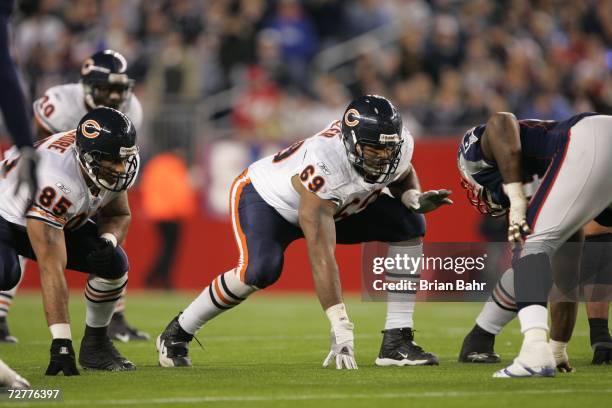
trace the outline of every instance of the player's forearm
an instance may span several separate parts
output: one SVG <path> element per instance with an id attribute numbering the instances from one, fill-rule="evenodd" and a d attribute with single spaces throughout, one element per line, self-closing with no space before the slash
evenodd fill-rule
<path id="1" fill-rule="evenodd" d="M 326 310 L 330 307 L 339 304 L 343 302 L 341 285 L 337 263 L 334 258 L 328 255 L 321 258 L 320 251 L 315 250 L 309 252 L 309 256 L 312 267 L 313 278 L 315 285 L 317 296 L 323 309 Z"/>
<path id="2" fill-rule="evenodd" d="M 414 166 L 410 166 L 412 167 L 406 172 L 406 174 L 397 181 L 393 183 L 388 186 L 390 191 L 395 198 L 400 198 L 405 191 L 412 190 L 416 190 L 421 191 L 421 187 L 419 179 Z"/>
<path id="3" fill-rule="evenodd" d="M 116 238 L 119 245 L 123 244 L 127 234 L 131 220 L 131 215 L 128 214 L 124 215 L 110 216 L 103 217 L 105 216 L 100 217 L 98 221 L 98 231 L 100 235 L 107 233 L 113 234 Z"/>
<path id="4" fill-rule="evenodd" d="M 59 323 L 69 323 L 68 299 L 69 295 L 67 285 L 64 274 L 64 269 L 59 265 L 44 265 L 39 262 L 41 287 L 45 315 L 49 326 Z"/>
<path id="5" fill-rule="evenodd" d="M 518 122 L 513 114 L 505 112 L 498 112 L 491 117 L 487 123 L 482 143 L 483 152 L 486 157 L 495 161 L 499 169 L 505 184 L 522 181 L 521 172 L 521 154 L 520 131 Z"/>

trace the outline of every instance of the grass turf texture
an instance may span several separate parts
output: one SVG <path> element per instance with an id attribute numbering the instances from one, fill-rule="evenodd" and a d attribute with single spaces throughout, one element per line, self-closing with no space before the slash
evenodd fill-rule
<path id="1" fill-rule="evenodd" d="M 210 323 L 198 335 L 204 346 L 204 351 L 193 341 L 190 350 L 195 367 L 184 369 L 163 369 L 158 367 L 154 341 L 118 344 L 118 348 L 137 365 L 137 371 L 129 373 L 81 371 L 81 377 L 47 377 L 43 375 L 49 358 L 50 336 L 44 320 L 40 295 L 21 291 L 16 297 L 9 319 L 12 331 L 21 341 L 16 345 L 0 345 L 0 356 L 23 375 L 37 388 L 63 390 L 63 401 L 55 406 L 144 406 L 167 405 L 175 406 L 318 407 L 406 407 L 463 406 L 467 407 L 566 406 L 609 406 L 612 401 L 612 366 L 596 367 L 589 365 L 591 353 L 588 341 L 588 327 L 582 306 L 573 340 L 569 348 L 571 360 L 578 372 L 559 375 L 552 379 L 492 379 L 491 374 L 504 365 L 484 365 L 458 364 L 456 359 L 463 337 L 472 326 L 480 305 L 465 303 L 418 303 L 415 315 L 417 342 L 440 357 L 441 365 L 436 367 L 375 367 L 373 363 L 378 351 L 385 314 L 385 303 L 362 303 L 359 298 L 347 298 L 349 314 L 356 326 L 356 344 L 358 371 L 340 371 L 319 367 L 329 348 L 328 323 L 314 295 L 273 295 L 259 294 Z M 130 323 L 156 337 L 174 315 L 191 301 L 193 294 L 149 293 L 129 293 L 126 315 Z M 502 355 L 503 363 L 508 363 L 518 350 L 521 338 L 517 323 L 513 322 L 497 339 L 496 349 Z M 71 299 L 72 330 L 77 354 L 84 323 L 84 306 L 80 293 L 73 293 Z M 48 404 L 37 402 L 11 404 L 40 407 Z"/>

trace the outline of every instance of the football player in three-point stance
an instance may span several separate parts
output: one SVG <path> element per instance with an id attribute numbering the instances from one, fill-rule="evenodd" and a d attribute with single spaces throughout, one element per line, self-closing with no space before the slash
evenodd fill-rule
<path id="1" fill-rule="evenodd" d="M 590 113 L 580 114 L 561 122 L 530 120 L 517 121 L 513 114 L 497 113 L 485 125 L 477 126 L 466 133 L 459 148 L 459 167 L 465 183 L 472 193 L 472 200 L 487 212 L 502 213 L 509 209 L 508 241 L 523 244 L 513 260 L 513 268 L 502 276 L 492 295 L 493 302 L 487 303 L 477 321 L 477 325 L 466 339 L 460 357 L 462 361 L 469 357 L 466 348 L 474 347 L 475 338 L 490 340 L 478 345 L 485 352 L 474 355 L 484 361 L 498 360 L 492 349 L 493 332 L 497 332 L 518 312 L 524 341 L 519 355 L 509 367 L 496 373 L 494 377 L 519 377 L 554 376 L 556 364 L 568 362 L 565 348 L 554 341 L 547 343 L 547 298 L 552 285 L 552 272 L 558 275 L 576 275 L 580 265 L 580 253 L 572 255 L 559 249 L 567 240 L 581 242 L 581 229 L 591 219 L 609 225 L 609 208 L 612 201 L 612 182 L 610 178 L 612 146 L 612 117 Z M 526 200 L 523 183 L 531 180 L 535 174 L 542 179 L 530 202 Z M 561 320 L 559 310 L 552 310 L 553 322 Z M 551 267 L 551 262 L 559 264 L 569 263 L 567 270 L 560 266 Z M 567 262 L 554 262 L 561 257 Z"/>
<path id="2" fill-rule="evenodd" d="M 5 177 L 0 183 L 0 257 L 2 264 L 0 271 L 0 289 L 7 290 L 15 286 L 21 278 L 18 255 L 37 260 L 39 268 L 44 310 L 52 334 L 51 359 L 46 374 L 55 375 L 62 370 L 65 375 L 78 375 L 72 345 L 68 311 L 68 291 L 63 271 L 68 268 L 89 274 L 85 292 L 86 308 L 86 326 L 79 353 L 79 364 L 85 368 L 118 371 L 130 371 L 136 368 L 118 352 L 107 335 L 107 330 L 115 305 L 127 283 L 128 259 L 120 245 L 125 238 L 131 217 L 126 190 L 134 183 L 138 170 L 139 162 L 135 128 L 127 116 L 112 108 L 97 108 L 86 114 L 81 120 L 76 130 L 56 134 L 40 142 L 37 148 L 40 159 L 38 170 L 39 189 L 32 204 L 28 207 L 28 196 L 25 192 L 12 197 L 17 178 L 15 168 L 20 158 L 19 152 L 14 149 L 9 150 L 2 165 Z M 97 214 L 97 224 L 89 219 Z"/>
<path id="3" fill-rule="evenodd" d="M 421 238 L 425 232 L 424 214 L 450 202 L 448 190 L 421 192 L 416 172 L 411 163 L 414 139 L 402 125 L 401 117 L 395 107 L 382 96 L 366 95 L 350 103 L 341 122 L 337 121 L 313 137 L 297 142 L 283 151 L 255 162 L 236 179 L 231 189 L 230 203 L 233 228 L 240 254 L 237 267 L 220 275 L 179 315 L 175 317 L 156 340 L 160 365 L 166 367 L 189 366 L 188 345 L 196 331 L 213 318 L 244 301 L 250 294 L 273 284 L 280 277 L 285 249 L 293 241 L 302 238 L 306 239 L 317 296 L 331 323 L 331 349 L 323 363 L 324 368 L 332 362 L 337 368 L 355 369 L 353 325 L 349 319 L 343 300 L 337 264 L 334 255 L 336 243 L 351 244 L 375 241 L 389 242 L 389 256 L 401 254 L 417 257 L 422 255 Z M 414 342 L 413 327 L 414 293 L 388 293 L 388 309 L 382 344 L 376 364 L 381 366 L 398 365 L 438 365 L 438 357 L 425 351 Z M 387 274 L 387 280 L 418 279 L 419 275 L 406 272 Z M 387 187 L 391 194 L 383 192 Z"/>
<path id="4" fill-rule="evenodd" d="M 142 108 L 136 96 L 132 93 L 133 81 L 126 75 L 127 63 L 124 57 L 116 51 L 110 50 L 105 50 L 96 53 L 86 60 L 81 69 L 81 82 L 51 87 L 45 92 L 44 96 L 35 101 L 33 105 L 39 140 L 54 134 L 71 130 L 75 128 L 83 116 L 89 111 L 98 107 L 109 107 L 119 110 L 128 116 L 138 132 L 142 122 Z M 124 316 L 124 302 L 122 297 L 118 303 L 109 328 L 109 337 L 126 342 L 130 340 L 147 340 L 149 335 L 133 328 L 128 325 Z M 6 319 L 12 300 L 18 287 L 9 291 L 0 293 L 0 341 L 15 342 L 15 338 L 10 335 Z M 22 270 L 26 266 L 22 263 Z"/>

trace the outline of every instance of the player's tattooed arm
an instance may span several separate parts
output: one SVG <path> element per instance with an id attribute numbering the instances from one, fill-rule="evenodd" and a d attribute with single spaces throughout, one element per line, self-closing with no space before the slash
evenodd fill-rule
<path id="1" fill-rule="evenodd" d="M 45 222 L 33 219 L 28 219 L 27 224 L 27 232 L 39 266 L 43 302 L 46 318 L 49 326 L 53 324 L 62 323 L 69 323 L 68 300 L 69 295 L 67 285 L 64 274 L 67 262 L 67 257 L 64 234 L 63 230 L 51 226 Z"/>
<path id="2" fill-rule="evenodd" d="M 506 112 L 497 112 L 491 116 L 486 125 L 481 144 L 484 156 L 488 159 L 496 162 L 505 183 L 521 182 L 521 152 L 520 133 L 518 121 L 512 113 Z"/>
<path id="3" fill-rule="evenodd" d="M 292 179 L 293 188 L 300 194 L 300 204 L 298 212 L 299 222 L 307 242 L 308 252 L 318 298 L 324 310 L 343 302 L 338 268 L 334 253 L 336 244 L 336 236 L 334 216 L 338 206 L 331 201 L 322 199 L 304 187 L 296 175 Z"/>
<path id="4" fill-rule="evenodd" d="M 114 235 L 117 239 L 117 243 L 121 245 L 125 240 L 131 219 L 131 213 L 128 200 L 127 192 L 124 191 L 100 210 L 99 214 L 98 225 L 99 234 L 109 233 Z"/>

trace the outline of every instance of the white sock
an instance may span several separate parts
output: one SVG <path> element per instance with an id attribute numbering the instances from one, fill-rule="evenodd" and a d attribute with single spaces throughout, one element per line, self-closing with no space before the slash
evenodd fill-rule
<path id="1" fill-rule="evenodd" d="M 514 286 L 514 271 L 510 268 L 504 272 L 494 289 L 489 299 L 488 299 L 476 320 L 477 324 L 486 331 L 495 335 L 499 334 L 503 327 L 515 318 L 517 314 L 517 309 L 515 301 Z"/>
<path id="2" fill-rule="evenodd" d="M 127 272 L 124 276 L 118 279 L 104 279 L 91 274 L 89 275 L 85 290 L 86 308 L 86 325 L 96 328 L 108 326 L 115 308 L 115 304 L 120 298 L 127 284 L 128 277 Z"/>
<path id="3" fill-rule="evenodd" d="M 527 332 L 533 329 L 542 329 L 546 334 L 548 331 L 548 310 L 544 306 L 535 304 L 525 307 L 518 312 L 519 322 L 520 320 L 521 331 L 525 336 L 525 340 L 527 340 Z M 539 336 L 533 338 L 533 340 L 540 340 Z"/>
<path id="4" fill-rule="evenodd" d="M 413 316 L 415 304 L 416 293 L 396 292 L 387 291 L 387 312 L 385 326 L 385 330 L 397 328 L 413 328 Z M 416 241 L 389 244 L 388 255 L 389 258 L 395 258 L 398 254 L 402 260 L 406 254 L 409 258 L 421 258 L 423 253 L 422 243 Z M 421 268 L 417 270 L 395 269 L 385 271 L 385 278 L 387 282 L 398 282 L 401 280 L 414 281 L 417 285 L 420 278 Z"/>
<path id="5" fill-rule="evenodd" d="M 124 292 L 117 301 L 115 305 L 115 308 L 113 314 L 119 313 L 123 313 L 125 309 L 125 290 Z"/>
<path id="6" fill-rule="evenodd" d="M 12 304 L 13 298 L 17 290 L 18 285 L 12 289 L 8 291 L 4 291 L 0 292 L 0 317 L 6 317 L 9 311 Z"/>
<path id="7" fill-rule="evenodd" d="M 235 268 L 216 277 L 184 311 L 179 318 L 179 324 L 187 333 L 194 334 L 207 322 L 223 312 L 230 309 L 239 304 L 258 289 L 241 281 L 235 270 Z"/>
<path id="8" fill-rule="evenodd" d="M 557 365 L 569 361 L 567 352 L 567 348 L 568 342 L 563 342 L 557 341 L 550 339 L 549 342 L 555 361 Z"/>

